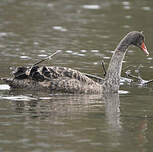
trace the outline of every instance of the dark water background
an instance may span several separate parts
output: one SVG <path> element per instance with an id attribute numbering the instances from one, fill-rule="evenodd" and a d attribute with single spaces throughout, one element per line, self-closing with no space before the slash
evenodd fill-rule
<path id="1" fill-rule="evenodd" d="M 8 76 L 13 68 L 19 65 L 30 65 L 59 49 L 64 51 L 48 62 L 42 63 L 49 65 L 57 65 L 70 67 L 85 72 L 102 75 L 101 64 L 102 58 L 107 66 L 113 51 L 120 40 L 127 32 L 135 30 L 144 31 L 146 39 L 146 44 L 151 55 L 146 57 L 143 52 L 136 48 L 131 47 L 128 52 L 124 61 L 123 68 L 130 65 L 138 66 L 142 63 L 141 74 L 144 79 L 153 79 L 153 65 L 152 61 L 153 39 L 153 1 L 139 0 L 124 1 L 116 0 L 85 0 L 25 0 L 0 0 L 0 77 Z M 1 82 L 0 89 L 0 152 L 28 152 L 92 152 L 153 152 L 153 88 L 152 83 L 149 87 L 133 86 L 121 86 L 120 96 L 114 95 L 109 97 L 104 100 L 100 95 L 67 95 L 57 94 L 53 95 L 48 93 L 36 92 L 11 91 L 8 87 Z"/>

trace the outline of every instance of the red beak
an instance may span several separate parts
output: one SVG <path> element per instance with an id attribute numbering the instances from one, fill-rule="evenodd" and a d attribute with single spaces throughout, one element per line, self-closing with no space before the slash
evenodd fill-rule
<path id="1" fill-rule="evenodd" d="M 146 47 L 144 43 L 144 41 L 141 46 L 141 48 L 147 55 L 148 57 L 149 53 L 150 52 L 148 52 Z"/>

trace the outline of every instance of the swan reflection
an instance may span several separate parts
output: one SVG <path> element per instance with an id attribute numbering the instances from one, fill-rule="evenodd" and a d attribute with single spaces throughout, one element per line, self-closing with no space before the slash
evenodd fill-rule
<path id="1" fill-rule="evenodd" d="M 26 100 L 23 99 L 20 102 L 18 98 L 15 103 L 15 105 L 17 112 L 29 112 L 29 114 L 33 114 L 36 116 L 40 117 L 44 115 L 46 117 L 56 117 L 65 116 L 75 118 L 79 115 L 87 114 L 94 111 L 99 112 L 99 107 L 101 112 L 101 113 L 105 115 L 105 119 L 108 124 L 109 128 L 117 131 L 121 129 L 122 127 L 120 121 L 120 102 L 119 95 L 120 94 L 116 93 L 114 94 L 94 95 L 72 95 L 57 94 L 46 96 L 41 96 L 42 94 L 38 95 L 38 94 L 31 96 L 27 97 L 26 95 L 22 96 L 26 98 Z M 21 96 L 15 95 L 13 96 L 12 100 L 16 100 L 14 99 Z M 11 97 L 7 99 L 11 100 Z M 27 99 L 28 99 L 30 100 L 28 102 Z M 33 115 L 28 115 L 31 116 Z"/>

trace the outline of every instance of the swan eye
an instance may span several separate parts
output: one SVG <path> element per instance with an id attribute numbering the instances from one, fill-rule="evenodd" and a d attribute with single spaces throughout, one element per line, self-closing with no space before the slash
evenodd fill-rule
<path id="1" fill-rule="evenodd" d="M 140 35 L 136 37 L 135 42 L 134 44 L 139 47 L 141 46 L 144 41 L 144 37 L 141 35 Z"/>
<path id="2" fill-rule="evenodd" d="M 143 42 L 143 40 L 139 40 L 137 43 L 137 46 L 141 46 Z"/>
<path id="3" fill-rule="evenodd" d="M 143 42 L 144 44 L 144 37 L 140 37 L 139 42 L 138 40 L 138 45 L 141 46 L 142 44 Z"/>

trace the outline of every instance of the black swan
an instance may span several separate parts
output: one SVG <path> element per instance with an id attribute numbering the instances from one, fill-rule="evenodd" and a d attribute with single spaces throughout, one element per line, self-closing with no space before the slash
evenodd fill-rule
<path id="1" fill-rule="evenodd" d="M 31 90 L 48 90 L 52 92 L 76 93 L 93 93 L 114 92 L 118 92 L 119 88 L 119 84 L 122 66 L 122 62 L 124 58 L 126 52 L 129 46 L 132 45 L 136 46 L 143 50 L 148 56 L 149 54 L 146 47 L 144 43 L 144 36 L 141 32 L 135 31 L 131 31 L 133 32 L 128 33 L 120 42 L 116 48 L 109 64 L 109 66 L 103 83 L 99 83 L 93 80 L 87 76 L 85 74 L 73 69 L 64 67 L 46 66 L 41 67 L 35 66 L 30 67 L 32 68 L 24 67 L 18 67 L 14 72 L 14 77 L 12 78 L 2 78 L 0 79 L 4 81 L 12 88 L 24 89 Z"/>

